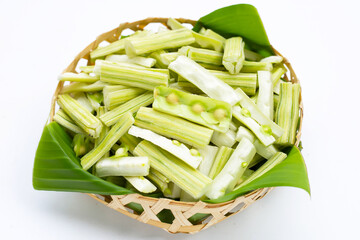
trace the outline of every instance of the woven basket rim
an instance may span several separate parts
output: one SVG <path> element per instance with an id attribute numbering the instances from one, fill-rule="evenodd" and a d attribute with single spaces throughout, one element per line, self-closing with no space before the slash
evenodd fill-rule
<path id="1" fill-rule="evenodd" d="M 136 193 L 132 194 L 111 196 L 112 200 L 110 203 L 102 199 L 99 195 L 93 194 L 88 194 L 89 196 L 106 205 L 128 216 L 149 224 L 160 227 L 171 233 L 183 232 L 188 233 L 194 233 L 206 228 L 230 216 L 226 216 L 220 220 L 210 224 L 211 222 L 203 224 L 188 226 L 177 226 L 174 228 L 171 227 L 175 224 L 157 223 L 152 218 L 145 221 L 139 220 L 143 214 L 139 216 L 133 213 L 126 212 L 125 208 L 122 206 L 116 206 L 117 208 L 109 205 L 115 201 L 115 198 L 123 199 L 128 196 L 132 197 L 137 200 L 155 204 L 160 201 L 166 201 L 167 205 L 165 206 L 174 206 L 193 207 L 200 203 L 205 204 L 203 208 L 210 209 L 216 209 L 225 207 L 229 205 L 234 205 L 241 199 L 247 199 L 251 197 L 252 201 L 246 201 L 245 207 L 230 214 L 232 215 L 238 213 L 252 203 L 262 198 L 270 192 L 274 188 L 264 188 L 252 191 L 245 195 L 240 196 L 232 200 L 220 203 L 206 203 L 201 201 L 195 202 L 185 202 L 164 198 L 155 198 L 141 195 Z M 166 25 L 168 18 L 149 17 L 151 18 L 148 18 L 129 23 L 129 22 L 122 23 L 117 27 L 98 36 L 96 39 L 80 52 L 63 72 L 76 72 L 75 70 L 81 58 L 87 60 L 88 64 L 90 63 L 90 52 L 98 47 L 99 44 L 104 41 L 113 42 L 118 40 L 123 30 L 128 29 L 135 31 L 144 29 L 144 27 L 151 23 L 162 23 L 165 27 L 169 27 Z M 51 101 L 51 107 L 48 121 L 52 122 L 54 120 L 56 101 L 59 94 L 64 85 L 64 82 L 59 81 Z M 290 73 L 290 78 L 285 74 L 285 80 L 295 83 L 300 83 L 289 61 L 273 47 L 272 48 L 276 55 L 283 56 L 284 62 Z M 303 120 L 303 103 L 300 89 L 300 104 L 299 102 L 300 116 L 299 127 L 297 132 L 295 146 L 299 147 Z M 183 18 L 177 18 L 178 21 L 182 23 L 188 23 L 194 26 L 197 21 Z"/>

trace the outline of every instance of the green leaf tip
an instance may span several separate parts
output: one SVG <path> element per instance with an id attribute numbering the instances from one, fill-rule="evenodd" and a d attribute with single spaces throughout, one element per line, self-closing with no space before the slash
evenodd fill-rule
<path id="1" fill-rule="evenodd" d="M 97 177 L 82 169 L 78 159 L 75 154 L 71 145 L 71 139 L 60 125 L 55 122 L 53 122 L 45 126 L 36 152 L 33 173 L 33 185 L 34 189 L 39 190 L 57 191 L 78 192 L 111 195 L 116 195 L 129 194 L 133 192 Z"/>
<path id="2" fill-rule="evenodd" d="M 267 172 L 258 178 L 257 178 L 245 185 L 236 190 L 229 193 L 218 199 L 204 201 L 210 203 L 220 203 L 228 201 L 234 199 L 239 196 L 243 195 L 251 191 L 258 189 L 270 187 L 276 187 L 283 186 L 296 187 L 305 190 L 311 197 L 310 186 L 306 166 L 300 151 L 297 147 L 293 146 L 289 152 L 287 158 Z"/>
<path id="3" fill-rule="evenodd" d="M 257 10 L 255 7 L 249 4 L 237 4 L 218 9 L 199 19 L 193 30 L 197 32 L 203 27 L 211 29 L 217 33 L 227 38 L 237 36 L 243 37 L 245 42 L 250 49 L 256 51 L 265 57 L 269 56 L 274 54 L 262 22 Z"/>

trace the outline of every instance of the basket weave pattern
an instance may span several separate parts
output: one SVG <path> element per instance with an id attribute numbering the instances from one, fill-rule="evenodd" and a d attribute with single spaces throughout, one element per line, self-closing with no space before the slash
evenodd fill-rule
<path id="1" fill-rule="evenodd" d="M 87 194 L 91 197 L 113 209 L 141 222 L 149 224 L 163 229 L 171 233 L 194 233 L 207 228 L 243 210 L 249 206 L 254 202 L 262 198 L 273 189 L 271 188 L 265 188 L 256 190 L 246 195 L 242 196 L 230 201 L 218 204 L 209 204 L 201 201 L 197 202 L 184 202 L 163 198 L 154 198 L 143 196 L 139 194 L 118 195 L 104 196 L 92 194 Z M 148 18 L 146 19 L 130 23 L 122 23 L 116 28 L 100 35 L 96 39 L 77 55 L 64 72 L 76 72 L 76 68 L 80 60 L 85 59 L 90 64 L 90 52 L 98 47 L 99 44 L 104 41 L 113 42 L 118 40 L 123 30 L 130 29 L 134 31 L 143 30 L 149 23 L 161 23 L 166 26 L 168 18 Z M 161 222 L 156 215 L 164 209 L 169 209 L 174 216 L 174 221 L 170 224 Z M 56 89 L 52 99 L 49 120 L 52 121 L 55 113 L 55 108 L 57 97 L 65 83 L 60 81 Z M 295 83 L 299 82 L 293 69 L 288 60 L 284 57 L 284 62 L 290 73 L 290 78 L 285 76 L 286 80 Z M 188 219 L 196 213 L 204 213 L 210 215 L 199 223 L 193 225 Z M 300 122 L 295 145 L 299 146 L 303 117 L 303 106 L 301 96 L 300 97 Z M 140 214 L 125 206 L 130 203 L 137 203 L 141 205 L 144 211 Z M 178 21 L 182 23 L 187 23 L 195 25 L 196 21 L 179 18 Z M 282 56 L 279 52 L 274 49 L 276 54 Z"/>

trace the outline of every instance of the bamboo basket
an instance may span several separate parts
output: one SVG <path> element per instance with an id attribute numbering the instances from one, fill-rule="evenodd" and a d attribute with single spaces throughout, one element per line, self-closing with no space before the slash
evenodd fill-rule
<path id="1" fill-rule="evenodd" d="M 146 223 L 161 228 L 170 233 L 196 233 L 228 218 L 233 215 L 242 211 L 256 201 L 262 198 L 270 192 L 273 188 L 259 189 L 230 201 L 217 204 L 211 204 L 200 201 L 196 202 L 184 202 L 163 198 L 155 198 L 143 196 L 139 194 L 117 195 L 105 196 L 93 194 L 87 194 L 91 197 L 111 208 L 141 222 Z M 76 72 L 77 65 L 82 58 L 90 65 L 90 52 L 98 47 L 99 44 L 104 41 L 111 42 L 118 40 L 124 30 L 129 29 L 135 31 L 144 29 L 148 24 L 155 23 L 160 23 L 167 27 L 166 25 L 168 18 L 147 18 L 136 22 L 128 23 L 128 22 L 120 24 L 117 28 L 99 35 L 96 39 L 77 55 L 67 68 L 62 72 Z M 57 86 L 51 102 L 51 109 L 49 119 L 52 123 L 55 112 L 55 108 L 57 97 L 65 82 L 60 81 Z M 169 209 L 172 213 L 174 217 L 172 224 L 161 222 L 156 215 L 164 209 Z M 284 62 L 289 71 L 290 76 L 285 76 L 285 80 L 295 83 L 299 82 L 295 73 L 289 61 L 284 57 Z M 303 117 L 303 108 L 302 99 L 300 95 L 300 122 L 295 145 L 299 147 Z M 210 214 L 207 218 L 196 224 L 193 224 L 187 219 L 197 213 L 201 213 Z M 128 203 L 137 203 L 141 205 L 144 211 L 140 214 L 127 207 Z M 194 26 L 196 21 L 187 19 L 179 18 L 178 21 L 182 23 L 187 23 Z M 278 51 L 273 48 L 277 55 L 282 56 Z"/>

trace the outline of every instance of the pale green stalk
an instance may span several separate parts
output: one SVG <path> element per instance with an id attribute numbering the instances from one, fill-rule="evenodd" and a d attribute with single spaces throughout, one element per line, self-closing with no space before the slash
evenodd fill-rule
<path id="1" fill-rule="evenodd" d="M 219 147 L 224 146 L 228 147 L 232 147 L 235 144 L 236 140 L 235 141 L 236 132 L 232 130 L 229 129 L 228 131 L 224 133 L 216 131 L 215 130 L 211 139 L 211 142 L 215 145 Z"/>
<path id="2" fill-rule="evenodd" d="M 223 43 L 225 43 L 226 39 L 217 33 L 213 31 L 211 29 L 207 29 L 202 32 L 199 33 L 209 37 L 216 39 L 222 42 Z"/>
<path id="3" fill-rule="evenodd" d="M 181 143 L 176 140 L 171 140 L 167 138 L 153 132 L 147 129 L 143 129 L 135 126 L 133 126 L 129 129 L 128 133 L 133 136 L 141 138 L 150 142 L 158 146 L 172 154 L 182 160 L 190 166 L 194 168 L 198 167 L 202 159 L 200 153 L 195 149 L 190 149 L 185 145 Z"/>
<path id="4" fill-rule="evenodd" d="M 77 92 L 91 92 L 102 91 L 104 87 L 109 85 L 109 84 L 99 81 L 96 82 L 91 84 L 78 82 L 74 83 L 72 83 L 63 87 L 60 92 L 61 94 Z"/>
<path id="5" fill-rule="evenodd" d="M 122 104 L 101 116 L 100 119 L 106 126 L 110 126 L 116 123 L 122 116 L 128 112 L 133 113 L 135 112 L 141 107 L 150 105 L 153 101 L 153 94 L 150 92 L 145 92 L 137 97 L 130 100 L 129 101 Z"/>
<path id="6" fill-rule="evenodd" d="M 191 33 L 195 39 L 196 43 L 203 48 L 206 48 L 215 50 L 219 52 L 223 51 L 223 44 L 224 46 L 223 40 L 216 36 L 205 35 L 197 33 L 188 29 L 179 22 L 173 18 L 169 18 L 167 24 L 172 29 L 182 29 Z"/>
<path id="7" fill-rule="evenodd" d="M 81 72 L 86 73 L 92 73 L 94 68 L 93 64 L 92 66 L 81 66 L 79 67 L 81 71 Z"/>
<path id="8" fill-rule="evenodd" d="M 263 57 L 259 54 L 250 50 L 249 50 L 245 48 L 244 49 L 245 59 L 251 61 L 260 61 Z"/>
<path id="9" fill-rule="evenodd" d="M 251 116 L 250 111 L 245 108 L 241 108 L 240 106 L 234 106 L 232 112 L 233 116 L 243 124 L 249 128 L 265 146 L 269 146 L 275 142 L 275 138 L 267 131 L 264 131 L 264 130 L 261 125 L 254 120 Z M 265 130 L 267 130 L 266 127 Z"/>
<path id="10" fill-rule="evenodd" d="M 135 148 L 141 141 L 142 140 L 138 138 L 131 135 L 127 133 L 125 133 L 120 139 L 120 141 L 121 143 L 126 145 L 129 149 L 129 152 L 134 155 L 134 152 L 133 152 Z"/>
<path id="11" fill-rule="evenodd" d="M 162 58 L 162 62 L 168 66 L 171 62 L 176 60 L 176 59 L 179 55 L 179 53 L 177 52 L 172 52 L 168 53 L 164 52 L 166 53 L 161 53 L 160 56 Z"/>
<path id="12" fill-rule="evenodd" d="M 168 86 L 169 74 L 168 70 L 161 70 L 161 71 L 138 66 L 124 63 L 115 63 L 103 61 L 97 61 L 95 68 L 100 74 L 100 80 L 107 83 L 124 85 L 132 87 L 136 87 L 145 89 L 152 90 L 156 87 L 161 85 Z"/>
<path id="13" fill-rule="evenodd" d="M 109 132 L 100 144 L 87 154 L 83 157 L 81 159 L 81 164 L 84 169 L 87 170 L 104 156 L 120 138 L 123 134 L 127 132 L 130 127 L 134 122 L 134 118 L 132 117 L 131 113 L 128 112 L 122 116 L 115 125 L 111 128 Z"/>
<path id="14" fill-rule="evenodd" d="M 140 192 L 145 193 L 151 193 L 157 190 L 156 186 L 152 184 L 149 180 L 141 176 L 137 176 L 135 177 L 125 177 L 126 180 L 136 189 Z"/>
<path id="15" fill-rule="evenodd" d="M 210 70 L 208 71 L 214 75 L 214 76 L 223 81 L 227 84 L 233 88 L 240 88 L 248 95 L 253 95 L 256 93 L 257 85 L 257 74 L 249 73 L 241 73 L 233 75 L 223 71 Z M 178 78 L 178 83 L 180 87 L 184 87 L 194 89 L 198 88 L 184 78 L 180 76 Z"/>
<path id="16" fill-rule="evenodd" d="M 151 167 L 149 173 L 147 176 L 163 193 L 167 195 L 171 195 L 171 190 L 170 190 L 168 185 L 170 181 L 168 181 L 170 180 L 166 177 L 160 172 L 152 168 Z"/>
<path id="17" fill-rule="evenodd" d="M 110 129 L 110 128 L 104 125 L 103 125 L 102 129 L 98 138 L 95 139 L 94 144 L 95 147 L 98 146 L 108 133 Z M 106 113 L 106 111 L 104 107 L 99 107 L 98 111 L 97 112 L 97 118 L 98 118 Z M 109 152 L 108 152 L 103 156 L 105 157 L 109 157 Z"/>
<path id="18" fill-rule="evenodd" d="M 76 124 L 62 109 L 59 109 L 56 113 L 54 117 L 54 121 L 55 121 L 67 129 L 75 133 L 79 133 L 86 134 L 84 130 L 78 126 Z"/>
<path id="19" fill-rule="evenodd" d="M 156 110 L 180 117 L 199 124 L 224 133 L 229 129 L 231 118 L 231 105 L 225 102 L 184 92 L 175 89 L 164 87 L 159 87 L 154 90 L 154 101 L 152 107 Z"/>
<path id="20" fill-rule="evenodd" d="M 57 101 L 59 105 L 71 118 L 75 123 L 83 129 L 86 133 L 95 138 L 97 138 L 99 135 L 101 131 L 102 127 L 102 123 L 85 108 L 78 102 L 67 94 L 63 94 L 58 96 L 58 101 Z"/>
<path id="21" fill-rule="evenodd" d="M 230 38 L 225 41 L 224 54 L 222 59 L 222 63 L 225 67 L 231 74 L 235 74 L 239 73 L 243 66 L 244 61 L 245 59 L 244 48 L 245 44 L 242 39 L 241 37 L 233 37 L 231 38 Z"/>
<path id="22" fill-rule="evenodd" d="M 188 29 L 179 29 L 177 30 L 173 30 L 159 33 L 139 38 L 125 39 L 125 47 L 126 53 L 129 57 L 133 57 L 144 54 L 160 50 L 165 49 L 177 48 L 183 46 L 188 45 L 195 42 L 195 39 L 189 31 Z"/>
<path id="23" fill-rule="evenodd" d="M 138 111 L 136 115 L 135 125 L 142 128 L 148 129 L 154 132 L 169 138 L 175 139 L 186 144 L 196 147 L 202 147 L 207 145 L 210 141 L 211 137 L 213 133 L 213 130 L 207 128 L 190 122 L 186 120 L 163 113 L 150 108 L 141 107 Z"/>
<path id="24" fill-rule="evenodd" d="M 105 87 L 103 92 L 104 94 L 104 104 L 106 108 L 110 110 L 113 109 L 119 105 L 128 101 L 144 93 L 146 90 L 138 88 L 125 88 L 114 91 L 110 90 Z"/>
<path id="25" fill-rule="evenodd" d="M 87 98 L 86 93 L 81 92 L 77 92 L 71 95 L 77 100 L 76 101 L 90 112 L 93 113 L 95 110 L 92 105 L 89 99 Z"/>
<path id="26" fill-rule="evenodd" d="M 136 57 L 130 58 L 126 55 L 107 55 L 105 59 L 106 61 L 115 62 L 121 62 L 130 63 L 138 65 L 145 67 L 151 68 L 152 67 L 156 64 L 156 60 L 154 58 L 142 57 Z"/>
<path id="27" fill-rule="evenodd" d="M 139 37 L 144 37 L 144 36 L 152 34 L 148 31 L 137 31 L 132 35 L 128 37 L 120 39 L 104 47 L 99 47 L 91 52 L 90 55 L 91 59 L 94 59 L 101 58 L 114 53 L 125 53 L 125 43 L 124 45 L 125 39 L 129 39 Z"/>
<path id="28" fill-rule="evenodd" d="M 273 69 L 273 67 L 271 63 L 262 62 L 244 61 L 243 64 L 243 68 L 242 66 L 241 72 L 248 73 L 255 73 L 259 71 L 272 71 Z"/>
<path id="29" fill-rule="evenodd" d="M 226 68 L 223 66 L 204 63 L 199 63 L 199 65 L 200 65 L 206 69 L 210 70 L 225 71 L 226 71 Z"/>
<path id="30" fill-rule="evenodd" d="M 271 74 L 272 84 L 273 82 L 274 93 L 279 94 L 280 90 L 280 87 L 281 77 L 286 73 L 287 69 L 282 65 L 276 67 L 272 70 Z"/>
<path id="31" fill-rule="evenodd" d="M 236 185 L 237 185 L 235 188 L 236 189 L 239 184 L 240 185 L 242 183 L 252 175 L 255 171 L 251 170 L 248 168 L 247 168 L 244 173 L 239 180 Z M 251 163 L 254 161 L 253 159 Z"/>
<path id="32" fill-rule="evenodd" d="M 168 185 L 169 187 L 169 191 L 170 189 L 171 194 L 168 193 L 163 195 L 168 198 L 176 199 L 180 198 L 181 191 L 182 191 L 180 187 L 175 184 L 174 182 L 170 182 Z"/>
<path id="33" fill-rule="evenodd" d="M 76 134 L 73 139 L 72 143 L 74 151 L 77 157 L 85 155 L 88 152 L 93 148 L 93 143 L 92 143 L 90 138 L 87 136 L 83 134 Z"/>
<path id="34" fill-rule="evenodd" d="M 98 177 L 117 176 L 145 176 L 149 174 L 150 165 L 148 157 L 124 157 L 114 156 L 109 158 L 104 158 L 97 162 L 95 166 L 96 170 L 96 174 Z"/>
<path id="35" fill-rule="evenodd" d="M 257 74 L 249 73 L 243 73 L 235 74 L 233 75 L 223 71 L 218 71 L 210 70 L 211 73 L 218 78 L 222 80 L 229 85 L 234 88 L 240 88 L 248 95 L 253 95 L 256 93 L 257 83 Z"/>
<path id="36" fill-rule="evenodd" d="M 255 147 L 253 145 L 248 139 L 244 138 L 241 141 L 234 151 L 224 167 L 218 175 L 216 176 L 211 185 L 205 195 L 211 199 L 216 199 L 233 190 L 234 187 L 241 177 L 256 153 Z"/>
<path id="37" fill-rule="evenodd" d="M 61 74 L 58 78 L 59 81 L 63 81 L 78 82 L 89 83 L 93 83 L 99 80 L 99 77 L 97 76 L 91 76 L 85 73 L 75 73 L 68 72 Z"/>
<path id="38" fill-rule="evenodd" d="M 86 95 L 88 99 L 91 104 L 93 109 L 96 111 L 98 111 L 99 107 L 100 107 L 102 102 L 103 102 L 103 94 L 101 92 L 89 93 L 90 92 L 86 93 Z"/>
<path id="39" fill-rule="evenodd" d="M 166 53 L 168 52 L 164 50 L 161 50 L 153 52 L 148 56 L 155 59 L 156 61 L 155 67 L 163 69 L 166 69 L 169 64 L 162 56 L 161 58 L 161 55 Z"/>
<path id="40" fill-rule="evenodd" d="M 279 56 L 270 56 L 265 58 L 264 58 L 259 61 L 262 62 L 266 62 L 274 64 L 278 64 L 282 62 L 283 62 L 283 57 Z"/>
<path id="41" fill-rule="evenodd" d="M 231 105 L 235 105 L 240 100 L 238 96 L 234 90 L 229 85 L 225 83 L 221 80 L 216 77 L 207 70 L 198 64 L 194 61 L 184 56 L 179 56 L 176 60 L 169 65 L 169 69 L 170 69 L 177 73 L 187 80 L 192 83 L 200 89 L 206 94 L 210 97 L 219 100 L 230 103 Z"/>
<path id="42" fill-rule="evenodd" d="M 243 138 L 247 138 L 248 140 L 252 142 L 256 149 L 257 154 L 258 154 L 266 159 L 269 159 L 275 154 L 280 151 L 273 145 L 265 146 L 254 136 L 254 135 L 251 131 L 246 128 L 242 126 L 241 126 L 238 131 L 236 136 L 236 140 L 240 142 Z"/>
<path id="43" fill-rule="evenodd" d="M 274 112 L 277 108 L 279 103 L 280 98 L 279 95 L 275 94 L 273 95 L 274 103 Z"/>
<path id="44" fill-rule="evenodd" d="M 179 53 L 195 61 L 196 62 L 208 64 L 217 65 L 222 65 L 222 62 L 223 54 L 219 52 L 212 50 L 197 48 L 192 47 L 188 46 L 186 46 L 179 49 Z"/>
<path id="45" fill-rule="evenodd" d="M 165 151 L 159 148 L 153 144 L 145 140 L 138 144 L 134 151 L 137 156 L 147 156 L 150 161 L 151 167 L 159 171 L 173 182 L 182 189 L 190 194 L 195 198 L 200 198 L 205 192 L 207 187 L 211 182 L 212 180 L 197 170 L 192 168 L 182 161 Z"/>
<path id="46" fill-rule="evenodd" d="M 206 146 L 198 149 L 198 150 L 203 158 L 203 159 L 198 168 L 200 172 L 207 176 L 209 176 L 210 171 L 214 161 L 219 148 L 215 146 L 208 145 Z"/>
<path id="47" fill-rule="evenodd" d="M 235 190 L 240 188 L 240 187 L 244 186 L 254 180 L 258 178 L 266 173 L 275 166 L 284 160 L 287 156 L 285 153 L 279 152 L 266 162 L 258 169 L 248 178 L 235 188 Z"/>
<path id="48" fill-rule="evenodd" d="M 299 84 L 293 84 L 289 82 L 285 82 L 280 84 L 280 98 L 277 110 L 275 119 L 277 124 L 282 127 L 285 131 L 283 135 L 278 139 L 276 143 L 282 145 L 292 145 L 295 143 L 295 139 L 297 126 L 299 115 L 299 102 L 300 88 Z"/>
<path id="49" fill-rule="evenodd" d="M 218 151 L 216 155 L 212 166 L 208 176 L 212 179 L 214 179 L 221 171 L 229 159 L 232 154 L 234 150 L 234 149 L 225 146 L 221 146 Z"/>
<path id="50" fill-rule="evenodd" d="M 258 71 L 259 92 L 258 95 L 257 102 L 256 104 L 261 112 L 267 117 L 271 120 L 273 120 L 274 111 L 273 102 L 273 85 L 271 79 L 271 73 L 268 71 Z"/>
<path id="51" fill-rule="evenodd" d="M 252 118 L 262 126 L 263 130 L 267 130 L 270 135 L 273 135 L 278 138 L 279 137 L 284 133 L 284 129 L 283 129 L 269 118 L 263 114 L 256 104 L 239 88 L 235 90 L 241 100 L 239 102 L 241 107 L 246 109 L 249 111 L 251 118 Z"/>

